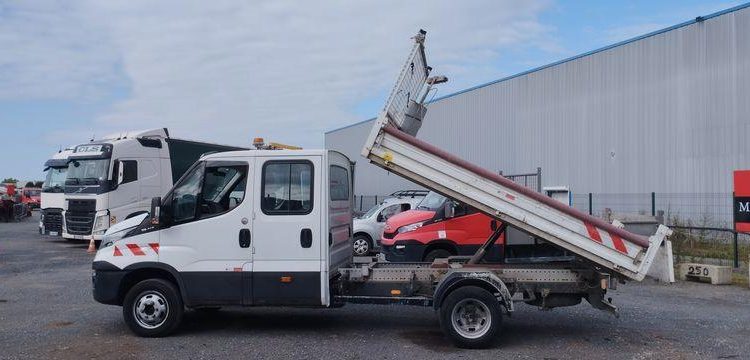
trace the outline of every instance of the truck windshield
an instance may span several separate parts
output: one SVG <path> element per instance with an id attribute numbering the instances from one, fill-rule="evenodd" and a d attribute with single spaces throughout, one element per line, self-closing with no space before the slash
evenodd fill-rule
<path id="1" fill-rule="evenodd" d="M 65 183 L 67 185 L 97 185 L 101 182 L 107 179 L 109 163 L 110 159 L 82 159 L 80 160 L 72 160 L 69 162 L 67 175 Z"/>
<path id="2" fill-rule="evenodd" d="M 419 204 L 416 209 L 421 210 L 435 211 L 440 208 L 447 198 L 435 192 L 429 192 L 425 197 Z"/>
<path id="3" fill-rule="evenodd" d="M 51 167 L 47 172 L 45 180 L 42 187 L 42 192 L 51 193 L 62 193 L 64 189 L 67 171 L 67 167 Z"/>
<path id="4" fill-rule="evenodd" d="M 38 189 L 31 189 L 29 190 L 24 190 L 24 196 L 29 197 L 40 196 L 41 191 Z"/>

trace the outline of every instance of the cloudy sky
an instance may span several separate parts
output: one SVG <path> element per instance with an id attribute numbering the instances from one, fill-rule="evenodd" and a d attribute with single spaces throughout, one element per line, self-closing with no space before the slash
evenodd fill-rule
<path id="1" fill-rule="evenodd" d="M 125 130 L 165 127 L 176 137 L 247 146 L 255 136 L 305 147 L 321 147 L 325 131 L 376 116 L 410 46 L 410 38 L 420 27 L 428 30 L 428 58 L 436 73 L 448 75 L 451 80 L 437 95 L 443 95 L 594 49 L 736 5 L 738 1 L 671 0 L 667 1 L 555 1 L 551 0 L 489 1 L 196 1 L 172 0 L 158 1 L 0 0 L 0 123 L 3 136 L 0 142 L 0 177 L 41 178 L 42 163 L 62 146 L 84 142 L 94 136 Z"/>

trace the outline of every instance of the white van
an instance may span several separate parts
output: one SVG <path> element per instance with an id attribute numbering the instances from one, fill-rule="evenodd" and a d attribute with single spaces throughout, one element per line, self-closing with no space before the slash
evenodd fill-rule
<path id="1" fill-rule="evenodd" d="M 353 220 L 354 231 L 353 240 L 353 256 L 365 256 L 375 251 L 378 251 L 380 247 L 380 241 L 386 221 L 392 216 L 405 211 L 415 208 L 429 191 L 425 190 L 404 190 L 393 193 L 379 204 L 374 206 L 364 214 L 358 217 Z"/>

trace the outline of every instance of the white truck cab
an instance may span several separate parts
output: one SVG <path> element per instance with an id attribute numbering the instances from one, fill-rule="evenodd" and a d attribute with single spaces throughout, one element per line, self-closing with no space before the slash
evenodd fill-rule
<path id="1" fill-rule="evenodd" d="M 204 153 L 243 149 L 237 147 L 170 138 L 167 128 L 125 132 L 109 135 L 97 140 L 75 146 L 68 158 L 68 169 L 65 182 L 65 200 L 63 216 L 63 237 L 67 239 L 100 240 L 109 226 L 131 217 L 148 211 L 152 197 L 162 195 L 171 188 L 175 181 Z"/>
<path id="2" fill-rule="evenodd" d="M 380 242 L 387 219 L 399 213 L 415 208 L 429 191 L 425 190 L 404 190 L 395 192 L 378 204 L 369 209 L 367 212 L 353 220 L 354 233 L 352 245 L 354 256 L 365 256 L 374 251 L 378 251 L 380 247 Z"/>
<path id="3" fill-rule="evenodd" d="M 155 334 L 171 326 L 167 313 L 181 311 L 183 305 L 193 308 L 220 305 L 277 305 L 328 306 L 332 304 L 329 283 L 341 267 L 351 262 L 352 171 L 349 160 L 339 152 L 319 150 L 251 150 L 206 155 L 196 162 L 154 208 L 157 218 L 141 215 L 107 233 L 94 260 L 94 297 L 99 302 L 126 306 L 126 322 L 136 332 L 143 335 Z"/>
<path id="4" fill-rule="evenodd" d="M 43 235 L 58 236 L 62 236 L 62 214 L 65 203 L 64 187 L 68 165 L 68 156 L 72 153 L 72 149 L 65 149 L 57 152 L 48 160 L 44 163 L 45 180 L 42 187 L 41 193 L 39 233 Z"/>

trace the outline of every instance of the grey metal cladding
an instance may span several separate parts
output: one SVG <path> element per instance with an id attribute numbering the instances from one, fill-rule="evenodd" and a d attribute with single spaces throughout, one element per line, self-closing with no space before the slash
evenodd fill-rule
<path id="1" fill-rule="evenodd" d="M 726 193 L 732 191 L 732 169 L 750 168 L 750 7 L 743 6 L 722 14 L 629 42 L 437 100 L 430 105 L 419 137 L 463 158 L 492 170 L 502 170 L 506 173 L 530 172 L 542 166 L 544 185 L 568 185 L 575 192 L 614 193 Z M 357 163 L 356 194 L 384 194 L 414 186 L 397 176 L 365 163 L 359 152 L 372 123 L 368 121 L 325 134 L 325 147 L 343 152 Z"/>

